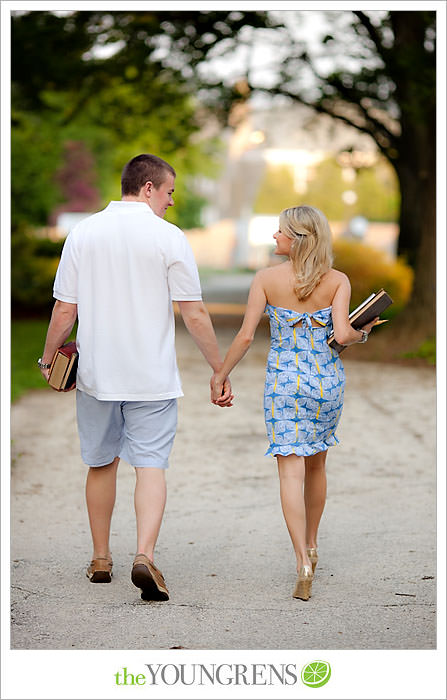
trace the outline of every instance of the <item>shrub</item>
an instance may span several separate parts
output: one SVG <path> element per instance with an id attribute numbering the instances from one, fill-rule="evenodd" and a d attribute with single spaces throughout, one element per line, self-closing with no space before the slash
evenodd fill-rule
<path id="1" fill-rule="evenodd" d="M 410 295 L 413 279 L 413 269 L 401 259 L 392 260 L 386 253 L 356 241 L 337 239 L 334 243 L 334 267 L 345 273 L 349 277 L 352 289 L 351 308 L 354 308 L 373 292 L 383 287 L 389 293 L 394 303 L 389 312 L 383 316 L 394 315 L 406 305 Z"/>
<path id="2" fill-rule="evenodd" d="M 408 352 L 402 353 L 402 358 L 411 358 L 409 359 L 420 358 L 426 360 L 429 364 L 435 366 L 436 364 L 436 337 L 430 337 L 425 340 L 416 350 Z"/>
<path id="3" fill-rule="evenodd" d="M 47 312 L 54 302 L 52 295 L 53 284 L 61 252 L 62 242 L 53 242 L 48 240 L 35 238 L 22 231 L 13 233 L 11 239 L 11 294 L 12 310 L 14 314 L 21 314 L 26 313 L 32 315 L 41 312 Z"/>

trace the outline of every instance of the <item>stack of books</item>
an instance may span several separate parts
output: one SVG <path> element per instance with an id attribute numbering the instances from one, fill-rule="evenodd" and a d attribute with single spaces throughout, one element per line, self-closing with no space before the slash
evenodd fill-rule
<path id="1" fill-rule="evenodd" d="M 361 328 L 378 316 L 394 302 L 383 288 L 376 293 L 372 294 L 366 299 L 355 309 L 349 315 L 350 325 L 357 330 Z M 333 331 L 327 341 L 330 346 L 340 354 L 347 346 L 341 345 L 335 340 Z"/>
<path id="2" fill-rule="evenodd" d="M 72 341 L 58 348 L 53 358 L 49 372 L 49 384 L 55 389 L 59 391 L 64 391 L 70 388 L 76 381 L 76 377 L 78 361 L 78 355 L 76 343 Z"/>

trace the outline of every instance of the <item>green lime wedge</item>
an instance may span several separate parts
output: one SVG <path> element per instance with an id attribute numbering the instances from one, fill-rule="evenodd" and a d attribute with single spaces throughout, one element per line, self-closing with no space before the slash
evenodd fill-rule
<path id="1" fill-rule="evenodd" d="M 323 686 L 329 681 L 331 674 L 331 668 L 328 662 L 318 660 L 310 663 L 304 666 L 301 673 L 301 681 L 307 686 L 317 688 Z"/>

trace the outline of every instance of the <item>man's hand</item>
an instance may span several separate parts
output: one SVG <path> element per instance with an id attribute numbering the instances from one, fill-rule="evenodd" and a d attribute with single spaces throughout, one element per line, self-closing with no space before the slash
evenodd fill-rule
<path id="1" fill-rule="evenodd" d="M 49 379 L 49 369 L 45 369 L 41 368 L 40 369 L 41 374 L 47 383 L 48 383 Z"/>
<path id="2" fill-rule="evenodd" d="M 71 386 L 64 390 L 61 391 L 64 393 L 69 392 L 75 389 L 76 387 L 76 382 L 74 382 Z"/>
<path id="3" fill-rule="evenodd" d="M 50 364 L 57 349 L 64 344 L 71 332 L 77 316 L 77 305 L 70 303 L 56 300 L 48 329 L 44 350 L 42 354 L 42 362 L 46 364 Z M 41 375 L 48 384 L 49 381 L 49 368 L 40 368 Z M 74 384 L 64 391 L 72 391 L 75 387 L 75 382 Z M 51 387 L 56 391 L 58 390 Z"/>
<path id="4" fill-rule="evenodd" d="M 220 377 L 218 373 L 214 373 L 210 380 L 211 398 L 212 403 L 221 407 L 231 407 L 234 396 L 231 390 L 231 384 L 228 377 L 224 378 Z"/>
<path id="5" fill-rule="evenodd" d="M 50 370 L 48 369 L 41 368 L 40 370 L 41 374 L 47 383 L 49 383 L 49 378 Z M 71 391 L 76 388 L 76 382 L 74 382 L 70 387 L 64 390 L 59 390 L 54 387 L 50 385 L 53 390 L 56 391 L 65 393 Z"/>

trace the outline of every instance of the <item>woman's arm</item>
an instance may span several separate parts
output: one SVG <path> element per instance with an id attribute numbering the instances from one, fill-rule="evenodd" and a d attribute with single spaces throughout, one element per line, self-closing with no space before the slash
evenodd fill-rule
<path id="1" fill-rule="evenodd" d="M 211 399 L 213 403 L 220 404 L 224 380 L 247 352 L 253 340 L 256 329 L 264 312 L 267 301 L 262 280 L 264 271 L 260 270 L 256 275 L 252 283 L 248 297 L 247 306 L 242 326 L 233 341 L 227 353 L 222 366 L 219 371 L 214 374 L 211 379 Z"/>
<path id="2" fill-rule="evenodd" d="M 349 306 L 351 294 L 351 286 L 348 277 L 343 273 L 339 273 L 341 277 L 340 282 L 333 299 L 332 304 L 332 316 L 335 341 L 341 345 L 349 345 L 360 342 L 364 335 L 359 330 L 355 330 L 351 325 L 349 321 Z M 362 327 L 368 334 L 377 320 L 378 316 L 369 323 Z"/>

